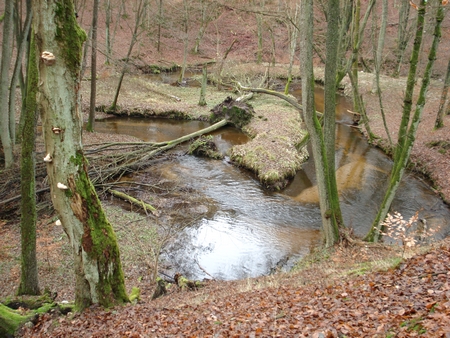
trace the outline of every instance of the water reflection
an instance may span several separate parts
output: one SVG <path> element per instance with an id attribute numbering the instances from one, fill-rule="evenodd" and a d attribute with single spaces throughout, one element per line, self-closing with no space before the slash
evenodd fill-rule
<path id="1" fill-rule="evenodd" d="M 182 177 L 184 182 L 216 201 L 219 211 L 212 217 L 205 217 L 195 226 L 187 229 L 178 237 L 176 242 L 167 250 L 169 259 L 177 268 L 193 278 L 201 278 L 208 277 L 204 270 L 216 278 L 235 279 L 265 274 L 279 262 L 288 257 L 292 260 L 307 253 L 310 247 L 320 239 L 320 214 L 317 206 L 301 205 L 288 197 L 278 194 L 270 194 L 261 189 L 259 183 L 250 176 L 248 172 L 242 171 L 227 163 L 191 157 L 179 158 L 177 163 L 160 168 L 164 175 Z"/>
<path id="2" fill-rule="evenodd" d="M 310 247 L 319 241 L 321 224 L 313 159 L 309 160 L 297 174 L 291 184 L 281 193 L 271 193 L 263 190 L 252 174 L 223 161 L 217 161 L 182 155 L 169 163 L 160 163 L 157 169 L 168 179 L 181 181 L 208 196 L 215 204 L 195 226 L 184 229 L 166 255 L 177 271 L 196 279 L 206 278 L 209 274 L 222 279 L 235 279 L 266 274 L 280 262 L 287 268 L 292 261 L 308 252 Z M 336 174 L 345 224 L 354 228 L 355 233 L 362 236 L 367 233 L 385 192 L 385 188 L 392 162 L 383 152 L 368 145 L 357 130 L 351 127 L 351 116 L 345 113 L 350 103 L 340 97 L 337 112 Z M 391 208 L 408 218 L 419 210 L 421 218 L 426 218 L 429 226 L 440 227 L 439 238 L 449 234 L 450 210 L 423 181 L 411 175 L 406 175 Z M 178 121 L 162 119 L 119 118 L 96 122 L 96 131 L 121 133 L 135 136 L 145 141 L 162 142 L 186 135 L 208 126 L 204 121 Z M 225 153 L 232 145 L 246 143 L 248 138 L 232 127 L 212 133 L 221 152 Z M 319 100 L 317 108 L 322 107 Z"/>
<path id="3" fill-rule="evenodd" d="M 115 117 L 99 120 L 95 124 L 95 131 L 102 133 L 113 133 L 133 136 L 147 142 L 160 142 L 169 141 L 185 135 L 187 135 L 209 126 L 209 123 L 201 121 L 195 121 L 177 120 L 157 118 L 153 119 L 137 118 L 131 117 L 127 118 Z"/>

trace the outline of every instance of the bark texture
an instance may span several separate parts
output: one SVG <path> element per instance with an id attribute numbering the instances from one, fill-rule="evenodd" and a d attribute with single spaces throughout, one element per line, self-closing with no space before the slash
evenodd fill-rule
<path id="1" fill-rule="evenodd" d="M 339 239 L 339 232 L 333 212 L 333 206 L 331 202 L 330 195 L 329 167 L 327 159 L 327 153 L 324 141 L 324 134 L 318 117 L 315 111 L 314 98 L 314 79 L 312 58 L 313 34 L 313 13 L 312 0 L 302 1 L 301 20 L 301 30 L 303 33 L 301 38 L 300 61 L 302 66 L 301 70 L 302 82 L 302 101 L 305 123 L 310 136 L 314 160 L 318 188 L 324 238 L 325 246 L 331 246 Z"/>
<path id="2" fill-rule="evenodd" d="M 2 110 L 0 117 L 0 136 L 5 158 L 5 168 L 10 168 L 13 164 L 13 142 L 10 130 L 8 102 L 9 82 L 9 71 L 12 54 L 12 41 L 11 41 L 13 29 L 13 0 L 6 0 L 5 7 L 3 27 L 2 55 L 1 59 L 0 78 L 0 106 Z"/>
<path id="3" fill-rule="evenodd" d="M 35 43 L 33 38 L 31 38 L 28 62 L 27 79 L 27 86 L 25 102 L 22 135 L 21 176 L 21 278 L 18 293 L 20 295 L 36 295 L 40 293 L 39 289 L 36 250 L 36 221 L 37 217 L 36 206 L 35 171 L 35 142 L 36 132 L 37 110 L 36 97 L 38 81 L 38 74 Z"/>
<path id="4" fill-rule="evenodd" d="M 43 133 L 47 156 L 47 170 L 53 205 L 59 215 L 61 223 L 68 237 L 75 258 L 76 290 L 75 302 L 78 309 L 83 309 L 95 303 L 108 307 L 115 303 L 128 301 L 124 285 L 124 278 L 116 238 L 111 225 L 107 220 L 95 190 L 87 175 L 87 164 L 83 154 L 81 140 L 82 120 L 80 114 L 80 99 L 79 94 L 82 45 L 86 38 L 85 32 L 79 28 L 74 13 L 73 2 L 69 0 L 50 1 L 36 0 L 33 4 L 34 19 L 33 26 L 36 37 L 38 55 L 42 55 L 44 51 L 51 53 L 55 56 L 54 65 L 41 57 L 39 68 L 38 102 L 41 115 Z"/>
<path id="5" fill-rule="evenodd" d="M 339 226 L 343 226 L 343 220 L 340 208 L 336 179 L 335 169 L 336 119 L 336 94 L 337 86 L 336 82 L 337 68 L 337 59 L 339 39 L 339 19 L 340 15 L 339 0 L 329 0 L 328 5 L 328 21 L 326 47 L 326 58 L 324 92 L 324 113 L 323 117 L 324 125 L 324 142 L 328 167 L 327 179 L 329 186 L 328 196 L 331 205 L 332 229 L 334 239 L 338 240 Z"/>

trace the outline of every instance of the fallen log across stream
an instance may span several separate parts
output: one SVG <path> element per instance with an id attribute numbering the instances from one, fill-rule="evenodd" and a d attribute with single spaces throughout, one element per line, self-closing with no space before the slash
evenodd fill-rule
<path id="1" fill-rule="evenodd" d="M 228 124 L 227 119 L 223 119 L 208 127 L 173 140 L 162 142 L 120 142 L 100 144 L 84 145 L 84 153 L 89 162 L 89 169 L 88 171 L 91 181 L 97 189 L 109 190 L 111 181 L 118 181 L 124 175 L 147 167 L 151 164 L 150 160 L 160 154 L 180 144 L 205 134 L 215 131 Z M 7 172 L 0 176 L 0 206 L 4 212 L 12 211 L 18 208 L 21 197 L 20 192 L 20 170 L 16 169 Z M 46 167 L 41 158 L 36 158 L 36 177 L 40 179 L 36 182 L 46 181 Z M 36 194 L 41 193 L 48 192 L 50 187 L 41 186 L 37 187 Z M 43 154 L 37 154 L 37 157 L 43 157 Z"/>
<path id="2" fill-rule="evenodd" d="M 114 178 L 120 177 L 124 174 L 141 169 L 149 165 L 148 161 L 163 152 L 173 148 L 178 145 L 194 138 L 211 132 L 219 129 L 228 124 L 227 120 L 224 119 L 208 127 L 193 133 L 181 137 L 174 140 L 162 142 L 134 142 L 102 144 L 100 147 L 92 148 L 96 145 L 85 146 L 85 154 L 93 168 L 89 171 L 89 175 L 94 185 L 98 185 L 108 181 Z M 96 153 L 107 151 L 107 154 L 95 157 L 91 156 Z"/>

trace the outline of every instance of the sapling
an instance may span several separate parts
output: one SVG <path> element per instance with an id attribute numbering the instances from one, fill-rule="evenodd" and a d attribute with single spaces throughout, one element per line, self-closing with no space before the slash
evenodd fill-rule
<path id="1" fill-rule="evenodd" d="M 439 230 L 439 227 L 431 230 L 427 225 L 426 220 L 419 219 L 419 214 L 418 210 L 409 220 L 404 220 L 402 215 L 398 212 L 394 212 L 392 216 L 389 212 L 381 227 L 385 230 L 379 233 L 384 236 L 388 236 L 397 242 L 400 241 L 403 248 L 402 258 L 403 257 L 407 248 L 411 248 L 426 242 L 426 239 L 433 237 L 435 233 Z M 417 227 L 413 226 L 417 224 Z"/>

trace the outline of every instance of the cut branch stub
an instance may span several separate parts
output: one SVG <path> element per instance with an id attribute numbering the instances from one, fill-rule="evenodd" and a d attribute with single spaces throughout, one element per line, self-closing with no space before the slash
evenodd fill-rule
<path id="1" fill-rule="evenodd" d="M 211 110 L 212 114 L 210 119 L 212 123 L 214 123 L 220 120 L 225 119 L 236 127 L 241 129 L 245 125 L 250 122 L 255 113 L 253 107 L 247 103 L 238 101 L 228 96 L 223 102 L 217 105 Z"/>

